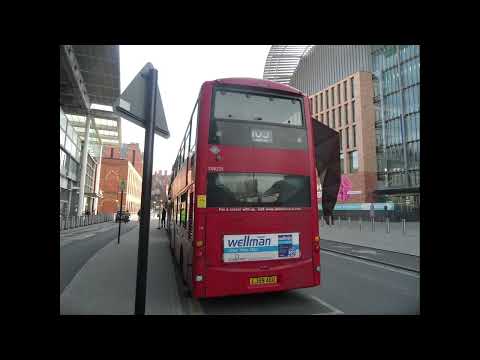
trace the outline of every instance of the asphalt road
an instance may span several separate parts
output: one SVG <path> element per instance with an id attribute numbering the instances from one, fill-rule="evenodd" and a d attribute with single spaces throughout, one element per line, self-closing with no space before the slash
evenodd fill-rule
<path id="1" fill-rule="evenodd" d="M 97 252 L 111 241 L 117 239 L 118 233 L 118 223 L 108 222 L 107 223 L 97 224 L 66 231 L 60 233 L 60 293 L 62 293 L 66 287 L 86 262 Z M 133 221 L 121 225 L 121 234 L 130 230 L 139 223 Z"/>
<path id="2" fill-rule="evenodd" d="M 198 300 L 190 300 L 191 305 L 185 310 L 186 314 L 229 315 L 333 315 L 342 314 L 353 315 L 376 314 L 386 314 L 412 315 L 420 313 L 419 300 L 419 273 L 405 270 L 353 257 L 321 250 L 322 278 L 320 286 L 312 288 L 293 290 L 285 292 Z"/>

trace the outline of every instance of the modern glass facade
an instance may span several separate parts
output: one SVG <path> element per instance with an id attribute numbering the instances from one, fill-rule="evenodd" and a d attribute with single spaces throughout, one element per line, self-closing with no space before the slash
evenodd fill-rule
<path id="1" fill-rule="evenodd" d="M 392 201 L 400 205 L 402 214 L 413 214 L 417 218 L 420 205 L 419 189 L 420 185 L 420 47 L 416 45 L 385 45 L 372 47 L 372 67 L 374 90 L 374 103 L 376 107 L 375 127 L 376 131 L 377 175 L 377 187 L 380 200 L 387 201 Z"/>
<path id="2" fill-rule="evenodd" d="M 80 141 L 76 132 L 63 112 L 63 111 L 60 107 L 60 214 L 63 216 L 71 216 L 75 213 L 78 202 L 78 192 L 81 148 Z"/>
<path id="3" fill-rule="evenodd" d="M 375 121 L 377 144 L 378 188 L 416 188 L 420 186 L 420 133 L 419 129 L 420 123 L 420 54 L 418 45 L 391 45 L 373 47 L 372 59 L 373 67 L 374 95 L 374 103 L 376 107 L 376 117 Z"/>
<path id="4" fill-rule="evenodd" d="M 343 155 L 345 162 L 344 170 L 347 175 L 355 170 L 356 155 L 360 164 L 357 174 L 364 173 L 363 163 L 369 168 L 368 183 L 374 183 L 372 201 L 380 202 L 391 201 L 406 209 L 413 208 L 412 213 L 419 211 L 420 202 L 420 45 L 315 45 L 301 59 L 291 77 L 289 84 L 310 96 L 313 102 L 312 111 L 314 117 L 324 124 L 338 131 L 344 144 Z M 365 154 L 360 147 L 373 143 L 375 144 L 371 154 Z M 369 81 L 352 76 L 358 73 L 369 76 Z M 359 147 L 358 155 L 351 153 Z M 371 97 L 373 86 L 373 100 Z"/>

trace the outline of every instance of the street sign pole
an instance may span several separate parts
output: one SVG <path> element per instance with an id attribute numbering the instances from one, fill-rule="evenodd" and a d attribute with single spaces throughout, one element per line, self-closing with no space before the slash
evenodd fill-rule
<path id="1" fill-rule="evenodd" d="M 150 208 L 153 162 L 154 134 L 155 118 L 156 120 L 157 78 L 158 74 L 156 69 L 152 67 L 147 75 L 149 78 L 149 87 L 147 92 L 148 100 L 147 104 L 149 116 L 145 125 L 145 133 L 144 154 L 141 208 L 138 254 L 137 261 L 137 272 L 135 302 L 135 315 L 145 315 L 146 290 L 146 283 L 148 259 L 148 246 L 150 222 L 150 218 L 149 214 Z"/>
<path id="2" fill-rule="evenodd" d="M 118 233 L 118 240 L 117 242 L 119 245 L 120 241 L 120 235 L 121 227 L 123 212 L 122 208 L 123 204 L 123 186 L 121 189 L 120 212 L 119 224 Z"/>

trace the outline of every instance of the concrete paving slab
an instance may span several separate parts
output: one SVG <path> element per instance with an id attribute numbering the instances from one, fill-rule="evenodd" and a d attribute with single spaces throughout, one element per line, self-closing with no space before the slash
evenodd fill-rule
<path id="1" fill-rule="evenodd" d="M 132 230 L 122 235 L 119 245 L 115 239 L 94 255 L 77 274 L 63 292 L 60 298 L 61 314 L 122 315 L 134 314 L 139 227 L 135 226 Z M 146 314 L 152 314 L 173 315 L 182 314 L 172 262 L 166 238 L 155 234 L 155 231 L 161 231 L 151 226 L 151 233 L 149 247 L 149 260 L 147 278 Z"/>

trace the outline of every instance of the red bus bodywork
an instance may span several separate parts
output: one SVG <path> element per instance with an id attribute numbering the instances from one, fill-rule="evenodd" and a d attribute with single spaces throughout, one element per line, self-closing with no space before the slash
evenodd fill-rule
<path id="1" fill-rule="evenodd" d="M 170 246 L 177 261 L 181 263 L 183 278 L 195 298 L 217 297 L 221 296 L 278 291 L 316 286 L 320 284 L 319 230 L 317 195 L 317 175 L 315 164 L 312 129 L 309 99 L 298 90 L 291 87 L 270 81 L 244 78 L 231 78 L 205 82 L 202 86 L 198 100 L 198 115 L 196 155 L 192 164 L 190 160 L 176 174 L 171 186 L 171 195 L 173 206 L 177 206 L 175 200 L 185 193 L 189 202 L 189 219 L 193 217 L 192 226 L 193 233 L 188 231 L 169 216 Z M 251 89 L 267 90 L 296 96 L 302 101 L 303 121 L 306 127 L 307 141 L 307 150 L 245 147 L 240 146 L 216 145 L 220 150 L 220 157 L 209 150 L 212 146 L 208 142 L 214 88 L 218 85 L 244 86 Z M 310 207 L 303 207 L 284 210 L 249 208 L 224 209 L 198 206 L 197 199 L 201 196 L 207 194 L 207 174 L 212 171 L 231 172 L 281 173 L 306 176 L 310 176 Z M 223 236 L 227 234 L 269 234 L 299 232 L 300 258 L 228 263 L 223 261 Z M 250 285 L 250 277 L 277 276 L 277 284 Z"/>

